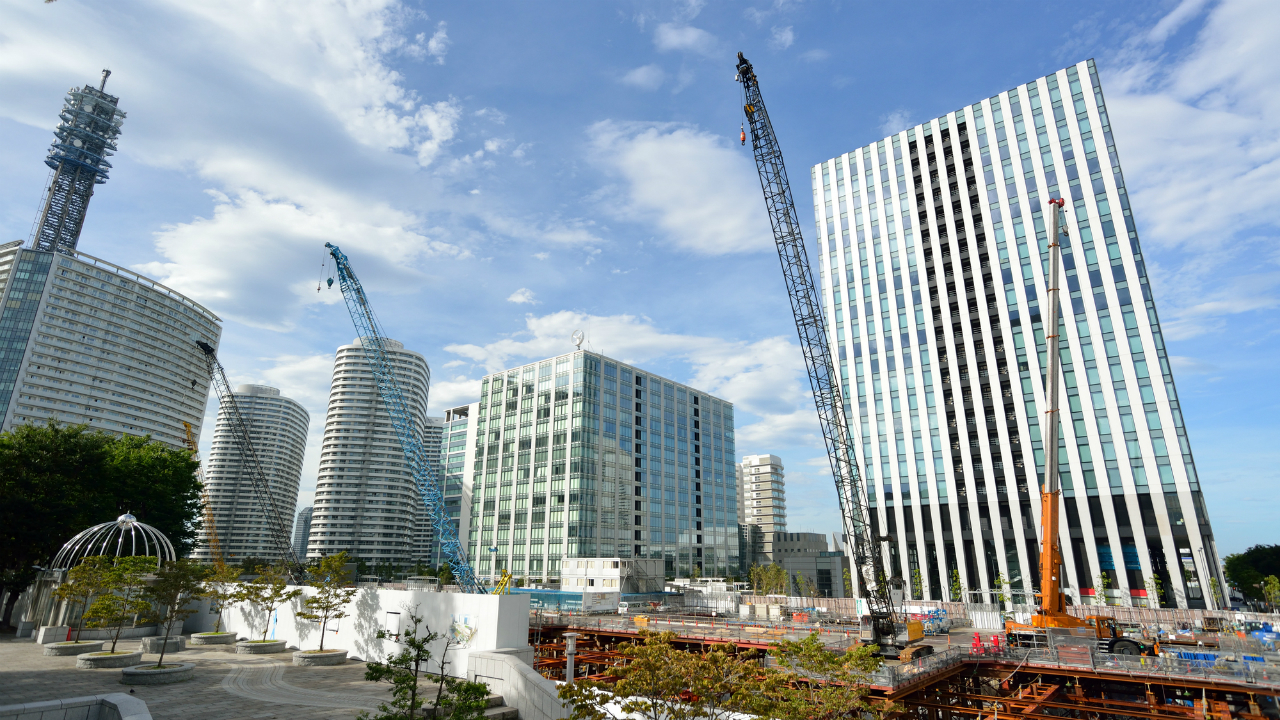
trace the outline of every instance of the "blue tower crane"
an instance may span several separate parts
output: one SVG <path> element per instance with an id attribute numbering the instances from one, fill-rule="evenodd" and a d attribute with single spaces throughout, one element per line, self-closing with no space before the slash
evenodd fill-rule
<path id="1" fill-rule="evenodd" d="M 443 491 L 438 476 L 428 460 L 418 427 L 405 401 L 389 359 L 383 333 L 361 284 L 351 268 L 347 257 L 336 245 L 325 243 L 334 262 L 342 293 L 373 373 L 381 400 L 390 417 L 412 475 L 413 481 L 431 518 L 441 554 L 449 564 L 456 582 L 465 592 L 478 593 L 486 592 L 477 580 L 445 507 Z"/>

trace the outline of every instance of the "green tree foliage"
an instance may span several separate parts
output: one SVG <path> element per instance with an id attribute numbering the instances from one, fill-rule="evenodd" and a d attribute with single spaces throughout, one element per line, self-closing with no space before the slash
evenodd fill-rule
<path id="1" fill-rule="evenodd" d="M 55 598 L 80 606 L 81 614 L 77 627 L 75 642 L 79 642 L 82 628 L 85 622 L 84 614 L 92 603 L 95 597 L 110 590 L 111 580 L 110 576 L 114 563 L 114 558 L 107 556 L 93 556 L 84 558 L 78 565 L 70 569 L 65 582 L 57 587 L 53 593 Z"/>
<path id="2" fill-rule="evenodd" d="M 949 591 L 951 602 L 963 602 L 963 587 L 960 575 L 958 569 L 953 569 L 951 574 Z"/>
<path id="3" fill-rule="evenodd" d="M 769 672 L 773 682 L 757 690 L 763 697 L 768 717 L 780 720 L 849 719 L 885 716 L 897 712 L 899 708 L 868 698 L 868 676 L 880 666 L 881 658 L 875 655 L 875 646 L 863 645 L 841 652 L 827 649 L 816 632 L 803 640 L 776 642 L 769 652 L 775 663 Z"/>
<path id="4" fill-rule="evenodd" d="M 214 633 L 220 632 L 224 613 L 226 608 L 237 601 L 239 590 L 237 583 L 242 573 L 241 569 L 234 566 L 226 565 L 221 567 L 214 568 L 206 579 L 203 595 L 209 598 L 217 610 L 217 614 Z"/>
<path id="5" fill-rule="evenodd" d="M 447 585 L 451 585 L 455 584 L 455 578 L 451 566 L 446 563 L 439 566 L 437 570 L 438 583 L 441 588 Z"/>
<path id="6" fill-rule="evenodd" d="M 4 589 L 14 590 L 2 615 L 6 625 L 19 592 L 35 579 L 34 565 L 46 565 L 66 541 L 85 528 L 129 512 L 166 534 L 181 557 L 194 548 L 200 521 L 200 487 L 195 472 L 199 464 L 191 460 L 189 452 L 137 437 L 118 438 L 91 430 L 86 426 L 64 426 L 51 422 L 44 426 L 24 425 L 0 434 L 0 580 Z"/>
<path id="7" fill-rule="evenodd" d="M 923 578 L 920 569 L 917 567 L 912 570 L 911 578 L 912 588 L 912 598 L 918 600 L 923 599 Z"/>
<path id="8" fill-rule="evenodd" d="M 671 647 L 676 633 L 643 631 L 641 642 L 624 643 L 618 650 L 628 659 L 627 664 L 611 668 L 606 672 L 615 682 L 578 681 L 560 686 L 559 697 L 570 710 L 572 720 L 611 720 L 615 717 L 607 707 L 612 702 L 621 708 L 623 717 L 651 720 L 724 720 L 742 712 L 765 716 L 764 672 L 751 652 L 741 653 L 732 645 L 716 645 L 707 653 L 688 652 Z"/>
<path id="9" fill-rule="evenodd" d="M 845 594 L 844 597 L 853 597 L 854 595 L 853 579 L 849 568 L 843 568 L 843 578 Z"/>
<path id="10" fill-rule="evenodd" d="M 346 617 L 345 607 L 357 594 L 358 590 L 348 586 L 344 567 L 348 561 L 348 553 L 343 552 L 321 558 L 313 574 L 312 585 L 317 588 L 316 593 L 304 599 L 304 611 L 297 613 L 297 617 L 320 623 L 320 651 L 324 650 L 325 634 L 328 622 Z"/>
<path id="11" fill-rule="evenodd" d="M 246 557 L 238 564 L 242 574 L 257 574 L 261 570 L 270 566 L 271 563 L 265 559 L 253 557 Z"/>
<path id="12" fill-rule="evenodd" d="M 271 618 L 278 607 L 302 594 L 302 590 L 298 588 L 289 589 L 287 585 L 287 577 L 283 569 L 278 567 L 261 568 L 260 575 L 251 582 L 240 585 L 233 598 L 238 602 L 245 602 L 264 614 L 261 641 L 265 642 Z"/>
<path id="13" fill-rule="evenodd" d="M 91 627 L 113 629 L 110 652 L 114 653 L 122 630 L 125 624 L 137 618 L 145 618 L 152 606 L 143 597 L 148 576 L 157 571 L 157 559 L 153 557 L 134 556 L 118 558 L 106 577 L 106 590 L 89 608 L 85 616 Z"/>
<path id="14" fill-rule="evenodd" d="M 203 597 L 206 591 L 204 582 L 210 573 L 210 569 L 192 560 L 180 559 L 163 565 L 155 573 L 155 579 L 143 590 L 143 596 L 155 609 L 155 617 L 165 630 L 165 639 L 155 668 L 161 668 L 168 640 L 175 625 L 198 610 L 186 607 L 190 600 Z"/>
<path id="15" fill-rule="evenodd" d="M 1273 609 L 1280 604 L 1280 577 L 1273 575 L 1265 577 L 1263 584 L 1263 593 L 1265 602 L 1269 603 Z"/>
<path id="16" fill-rule="evenodd" d="M 1002 571 L 997 573 L 993 581 L 993 589 L 995 597 L 997 603 L 1002 604 L 1008 600 L 1009 598 L 1005 591 L 1006 586 L 1008 582 Z"/>
<path id="17" fill-rule="evenodd" d="M 787 592 L 791 582 L 787 572 L 782 566 L 775 563 L 765 566 L 757 564 L 752 566 L 749 572 L 749 578 L 754 590 L 757 595 L 783 594 Z"/>
<path id="18" fill-rule="evenodd" d="M 1228 555 L 1224 560 L 1224 568 L 1228 580 L 1239 589 L 1246 598 L 1257 600 L 1264 599 L 1264 581 L 1267 576 L 1280 576 L 1280 545 L 1254 545 L 1242 553 Z"/>
<path id="19" fill-rule="evenodd" d="M 392 702 L 379 705 L 379 714 L 371 716 L 366 711 L 357 716 L 363 720 L 411 720 L 428 716 L 441 720 L 478 720 L 484 716 L 489 690 L 487 684 L 450 677 L 446 674 L 446 659 L 451 643 L 446 640 L 445 648 L 437 662 L 438 672 L 433 676 L 430 670 L 433 655 L 428 647 L 439 639 L 439 634 L 431 631 L 423 622 L 422 617 L 410 610 L 408 626 L 395 638 L 402 649 L 387 656 L 386 661 L 367 662 L 365 679 L 374 682 L 386 682 L 392 685 Z M 424 692 L 420 685 L 422 678 L 434 679 L 437 684 L 433 697 L 429 688 Z M 381 629 L 376 635 L 380 639 L 391 637 Z M 432 712 L 423 712 L 429 706 Z"/>

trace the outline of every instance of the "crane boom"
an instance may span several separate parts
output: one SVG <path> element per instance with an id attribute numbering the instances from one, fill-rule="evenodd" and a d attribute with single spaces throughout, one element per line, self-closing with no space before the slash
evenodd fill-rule
<path id="1" fill-rule="evenodd" d="M 739 52 L 737 72 L 745 93 L 745 110 L 756 163 L 789 298 L 836 487 L 844 530 L 852 545 L 854 562 L 858 567 L 860 595 L 866 599 L 877 635 L 884 638 L 893 637 L 896 618 L 879 545 L 871 530 L 862 481 L 856 461 L 841 391 L 834 369 L 819 293 L 808 259 L 781 151 L 769 118 L 752 65 Z"/>
<path id="2" fill-rule="evenodd" d="M 443 489 L 427 457 L 416 422 L 409 411 L 388 357 L 383 333 L 361 284 L 351 268 L 347 257 L 336 245 L 325 243 L 334 262 L 343 296 L 361 341 L 377 385 L 379 395 L 388 414 L 411 471 L 413 480 L 431 517 L 435 533 L 442 555 L 449 563 L 456 582 L 465 592 L 480 593 L 485 592 L 478 582 L 445 507 Z"/>
<path id="3" fill-rule="evenodd" d="M 242 466 L 246 468 L 265 515 L 268 533 L 279 554 L 280 559 L 286 563 L 291 573 L 300 575 L 302 567 L 292 548 L 287 527 L 275 499 L 270 490 L 270 482 L 263 469 L 249 434 L 249 429 L 229 384 L 225 370 L 216 356 L 216 350 L 206 342 L 196 341 L 197 345 L 204 354 L 208 373 L 218 394 L 221 408 L 226 412 L 226 419 L 240 454 Z"/>

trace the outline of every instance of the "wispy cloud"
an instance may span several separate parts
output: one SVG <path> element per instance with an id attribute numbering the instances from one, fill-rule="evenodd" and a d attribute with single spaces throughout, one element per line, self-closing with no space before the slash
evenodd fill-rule
<path id="1" fill-rule="evenodd" d="M 655 29 L 654 40 L 656 48 L 660 51 L 677 51 L 690 52 L 706 56 L 716 56 L 720 51 L 720 42 L 715 36 L 702 29 L 691 26 L 662 23 Z"/>
<path id="2" fill-rule="evenodd" d="M 879 129 L 884 136 L 888 136 L 900 132 L 908 127 L 912 126 L 911 115 L 909 111 L 902 108 L 898 108 L 885 115 L 881 116 L 881 121 Z"/>
<path id="3" fill-rule="evenodd" d="M 620 80 L 622 83 L 647 90 L 656 90 L 663 84 L 666 75 L 662 68 L 653 63 L 645 66 L 638 67 L 624 74 Z"/>
<path id="4" fill-rule="evenodd" d="M 447 30 L 447 25 L 445 21 L 440 21 L 437 26 L 436 30 L 431 37 L 427 44 L 427 53 L 436 59 L 436 64 L 443 65 L 451 43 L 448 37 Z"/>
<path id="5" fill-rule="evenodd" d="M 533 292 L 526 288 L 520 288 L 511 294 L 507 299 L 508 302 L 520 304 L 536 304 L 535 296 Z"/>
<path id="6" fill-rule="evenodd" d="M 795 41 L 795 34 L 792 26 L 787 26 L 783 27 L 772 27 L 769 43 L 769 48 L 776 50 L 784 50 L 792 46 Z"/>

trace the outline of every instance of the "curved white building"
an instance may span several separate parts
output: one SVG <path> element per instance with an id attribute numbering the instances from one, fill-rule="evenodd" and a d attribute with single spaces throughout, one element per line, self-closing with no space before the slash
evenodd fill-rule
<path id="1" fill-rule="evenodd" d="M 215 427 L 211 451 L 204 465 L 204 476 L 221 548 L 227 560 L 235 562 L 250 557 L 273 561 L 281 557 L 280 549 L 272 539 L 265 508 L 254 487 L 252 477 L 233 436 L 226 409 L 220 407 Z M 279 389 L 261 385 L 239 385 L 233 392 L 242 415 L 249 427 L 250 440 L 269 483 L 270 491 L 287 533 L 296 507 L 310 415 L 299 403 L 281 395 Z M 200 532 L 198 547 L 192 556 L 197 559 L 212 559 L 207 543 L 207 527 Z"/>
<path id="2" fill-rule="evenodd" d="M 414 529 L 420 500 L 401 447 L 380 397 L 359 337 L 353 343 L 337 349 L 332 379 L 307 556 L 318 557 L 343 551 L 369 564 L 390 564 L 405 567 L 414 563 Z M 426 413 L 430 375 L 424 356 L 404 349 L 403 344 L 387 338 L 386 347 L 408 409 L 421 432 L 427 425 Z"/>
<path id="3" fill-rule="evenodd" d="M 29 423 L 40 425 L 52 419 L 69 424 L 83 424 L 114 435 L 148 435 L 174 448 L 185 448 L 184 420 L 199 434 L 210 387 L 203 355 L 194 343 L 199 339 L 217 347 L 221 332 L 220 319 L 204 307 L 169 288 L 132 271 L 74 250 L 56 253 L 24 249 L 17 241 L 0 246 L 0 419 L 0 431 Z"/>

